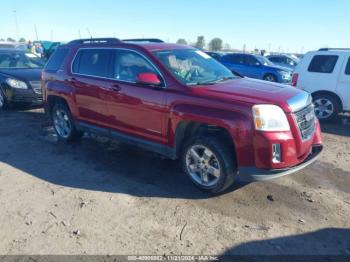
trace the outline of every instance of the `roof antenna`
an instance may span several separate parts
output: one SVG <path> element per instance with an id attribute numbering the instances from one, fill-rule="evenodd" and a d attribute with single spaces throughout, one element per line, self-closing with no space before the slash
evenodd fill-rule
<path id="1" fill-rule="evenodd" d="M 90 36 L 91 40 L 93 38 L 89 29 L 90 28 L 86 28 L 87 31 Z"/>

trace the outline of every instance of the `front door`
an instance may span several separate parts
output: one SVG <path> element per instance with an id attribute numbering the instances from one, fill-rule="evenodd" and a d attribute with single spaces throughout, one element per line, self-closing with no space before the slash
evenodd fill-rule
<path id="1" fill-rule="evenodd" d="M 244 61 L 245 69 L 245 73 L 248 77 L 260 79 L 262 78 L 262 66 L 260 62 L 254 57 L 250 55 L 245 55 L 245 63 Z"/>
<path id="2" fill-rule="evenodd" d="M 160 75 L 158 71 L 147 58 L 135 51 L 123 49 L 115 49 L 114 71 L 113 78 L 115 79 L 114 87 L 110 89 L 107 103 L 110 118 L 108 123 L 113 128 L 118 130 L 138 137 L 142 139 L 150 140 L 154 142 L 163 143 L 167 143 L 164 127 L 167 114 L 165 105 L 166 99 L 166 89 L 163 87 L 155 87 L 137 83 L 138 74 L 150 72 Z"/>

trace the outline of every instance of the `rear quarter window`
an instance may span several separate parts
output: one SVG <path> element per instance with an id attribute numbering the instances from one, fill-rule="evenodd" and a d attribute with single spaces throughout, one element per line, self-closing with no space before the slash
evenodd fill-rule
<path id="1" fill-rule="evenodd" d="M 67 48 L 59 48 L 53 53 L 48 62 L 45 68 L 45 71 L 53 72 L 57 72 L 60 69 L 62 69 L 63 63 L 65 60 L 69 52 L 69 49 Z"/>
<path id="2" fill-rule="evenodd" d="M 346 66 L 345 73 L 346 75 L 350 75 L 350 56 L 349 58 Z"/>
<path id="3" fill-rule="evenodd" d="M 338 56 L 334 55 L 315 55 L 311 61 L 311 62 L 308 69 L 309 72 L 324 73 L 326 73 L 331 74 L 333 71 L 338 60 Z"/>

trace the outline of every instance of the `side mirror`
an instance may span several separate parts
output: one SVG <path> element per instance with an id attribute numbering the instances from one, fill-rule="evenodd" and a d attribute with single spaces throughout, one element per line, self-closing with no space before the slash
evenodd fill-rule
<path id="1" fill-rule="evenodd" d="M 149 85 L 158 86 L 161 84 L 161 80 L 159 78 L 157 74 L 153 73 L 140 73 L 139 75 L 138 73 L 137 81 L 138 83 L 143 84 Z"/>
<path id="2" fill-rule="evenodd" d="M 255 64 L 256 67 L 260 67 L 261 65 L 261 63 L 257 62 Z"/>

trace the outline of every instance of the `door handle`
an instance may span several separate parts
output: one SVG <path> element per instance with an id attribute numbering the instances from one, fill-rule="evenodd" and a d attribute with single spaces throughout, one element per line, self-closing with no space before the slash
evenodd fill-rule
<path id="1" fill-rule="evenodd" d="M 115 84 L 111 86 L 111 89 L 114 91 L 118 92 L 122 89 L 121 88 L 118 84 Z"/>

